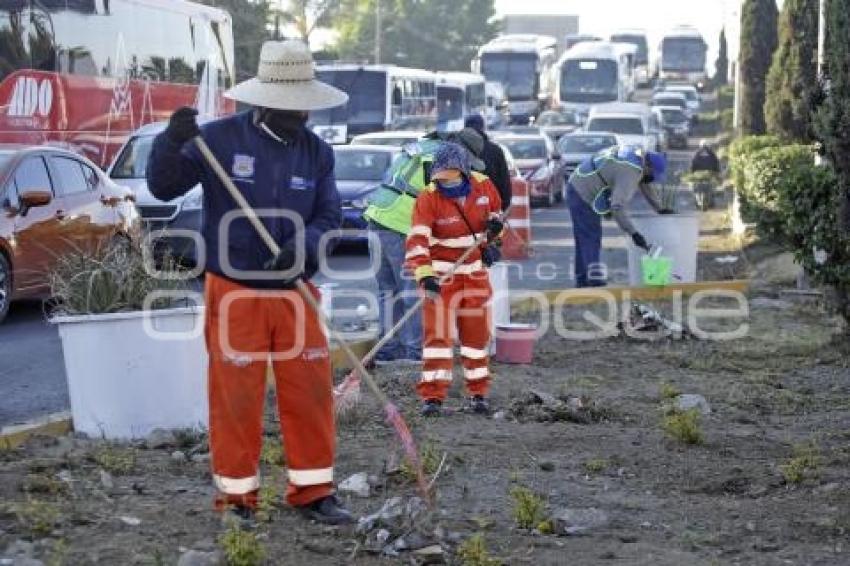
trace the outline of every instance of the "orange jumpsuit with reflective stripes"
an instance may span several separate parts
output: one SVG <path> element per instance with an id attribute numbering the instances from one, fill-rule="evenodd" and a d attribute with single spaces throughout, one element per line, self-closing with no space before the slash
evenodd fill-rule
<path id="1" fill-rule="evenodd" d="M 471 173 L 471 193 L 462 199 L 453 199 L 443 196 L 432 184 L 425 189 L 416 200 L 406 246 L 406 264 L 414 273 L 417 280 L 432 275 L 439 277 L 448 272 L 465 251 L 477 241 L 481 244 L 441 287 L 441 296 L 436 299 L 426 299 L 422 314 L 424 339 L 422 374 L 416 389 L 422 399 L 445 400 L 452 379 L 455 330 L 458 340 L 468 394 L 486 396 L 491 378 L 488 353 L 490 340 L 489 303 L 492 292 L 487 271 L 482 262 L 481 250 L 485 243 L 484 234 L 488 218 L 501 212 L 501 202 L 497 189 L 485 175 Z"/>

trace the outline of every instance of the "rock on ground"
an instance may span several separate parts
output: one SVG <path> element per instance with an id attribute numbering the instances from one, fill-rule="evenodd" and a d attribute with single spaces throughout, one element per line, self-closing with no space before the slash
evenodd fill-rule
<path id="1" fill-rule="evenodd" d="M 338 492 L 347 493 L 351 493 L 361 497 L 370 497 L 370 486 L 368 476 L 365 472 L 361 472 L 352 475 L 337 485 Z"/>
<path id="2" fill-rule="evenodd" d="M 596 508 L 564 508 L 555 512 L 552 516 L 554 530 L 557 534 L 570 535 L 574 535 L 583 534 L 590 530 L 606 526 L 609 522 L 609 516 L 603 511 Z"/>
<path id="3" fill-rule="evenodd" d="M 679 394 L 675 400 L 675 407 L 681 411 L 687 411 L 693 409 L 698 409 L 701 414 L 706 415 L 711 414 L 711 409 L 709 404 L 703 395 L 693 394 Z"/>
<path id="4" fill-rule="evenodd" d="M 195 550 L 190 550 L 182 554 L 176 566 L 218 566 L 223 563 L 222 557 L 219 552 L 203 552 Z"/>

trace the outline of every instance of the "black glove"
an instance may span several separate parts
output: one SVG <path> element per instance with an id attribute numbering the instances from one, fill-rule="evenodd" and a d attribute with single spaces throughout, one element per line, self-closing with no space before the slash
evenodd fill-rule
<path id="1" fill-rule="evenodd" d="M 489 245 L 483 249 L 481 253 L 482 263 L 488 268 L 501 259 L 501 253 L 498 247 L 494 245 Z"/>
<path id="2" fill-rule="evenodd" d="M 172 114 L 165 132 L 168 138 L 176 144 L 182 145 L 200 134 L 200 130 L 197 124 L 196 117 L 199 113 L 196 109 L 189 107 L 181 107 Z"/>
<path id="3" fill-rule="evenodd" d="M 504 223 L 498 218 L 493 217 L 487 220 L 486 226 L 486 230 L 485 234 L 487 242 L 491 242 L 499 237 L 504 229 Z"/>
<path id="4" fill-rule="evenodd" d="M 296 265 L 297 257 L 295 246 L 290 243 L 286 243 L 281 249 L 278 255 L 265 263 L 264 268 L 269 271 L 292 272 L 295 274 L 283 282 L 285 286 L 290 286 L 299 278 L 303 276 L 303 265 L 299 266 Z M 294 270 L 298 267 L 297 271 Z"/>
<path id="5" fill-rule="evenodd" d="M 420 279 L 419 284 L 420 288 L 431 298 L 436 298 L 440 296 L 440 284 L 438 279 L 434 276 L 427 276 Z"/>
<path id="6" fill-rule="evenodd" d="M 638 232 L 636 232 L 631 235 L 634 245 L 647 251 L 647 253 L 650 249 L 650 247 L 643 235 Z"/>
<path id="7" fill-rule="evenodd" d="M 665 215 L 674 214 L 675 212 L 674 210 L 667 208 L 663 208 L 658 211 L 660 213 L 658 214 Z"/>

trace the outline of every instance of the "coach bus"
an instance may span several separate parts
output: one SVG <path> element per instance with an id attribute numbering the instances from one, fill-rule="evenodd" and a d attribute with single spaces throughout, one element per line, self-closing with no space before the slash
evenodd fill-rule
<path id="1" fill-rule="evenodd" d="M 650 67 L 648 43 L 646 33 L 641 30 L 622 30 L 611 35 L 609 40 L 613 43 L 626 43 L 634 45 L 637 51 L 634 63 L 634 73 L 637 86 L 645 86 L 649 84 L 652 78 Z"/>
<path id="2" fill-rule="evenodd" d="M 438 112 L 437 129 L 441 131 L 456 131 L 462 129 L 465 117 L 474 114 L 485 115 L 487 107 L 487 97 L 484 77 L 478 74 L 457 72 L 438 72 L 436 81 Z"/>
<path id="3" fill-rule="evenodd" d="M 695 86 L 702 91 L 709 83 L 706 68 L 706 60 L 707 44 L 698 30 L 689 26 L 680 26 L 665 34 L 662 39 L 660 45 L 659 78 L 667 83 L 683 83 Z"/>
<path id="4" fill-rule="evenodd" d="M 349 95 L 349 101 L 342 106 L 310 113 L 310 124 L 315 132 L 330 143 L 345 143 L 356 135 L 387 130 L 416 130 L 433 129 L 437 122 L 437 104 L 435 74 L 429 71 L 386 65 L 363 65 L 347 63 L 319 64 L 316 70 L 317 79 L 341 89 Z"/>
<path id="5" fill-rule="evenodd" d="M 196 105 L 204 115 L 219 115 L 235 108 L 220 95 L 234 82 L 232 25 L 228 12 L 181 0 L 15 0 L 0 2 L 0 143 L 51 144 L 78 151 L 104 167 L 131 133 L 144 124 L 165 119 L 179 106 Z"/>
<path id="6" fill-rule="evenodd" d="M 529 34 L 510 34 L 497 37 L 481 47 L 472 63 L 473 72 L 482 74 L 489 81 L 500 82 L 504 87 L 511 121 L 515 123 L 528 123 L 529 118 L 537 116 L 551 96 L 551 70 L 557 59 L 557 40 L 553 37 Z"/>
<path id="7" fill-rule="evenodd" d="M 553 98 L 553 106 L 575 112 L 582 120 L 586 118 L 592 106 L 610 102 L 625 102 L 631 97 L 633 85 L 628 53 L 634 53 L 634 47 L 629 45 L 630 50 L 626 50 L 624 45 L 601 41 L 579 43 L 564 53 L 555 66 L 555 90 Z"/>

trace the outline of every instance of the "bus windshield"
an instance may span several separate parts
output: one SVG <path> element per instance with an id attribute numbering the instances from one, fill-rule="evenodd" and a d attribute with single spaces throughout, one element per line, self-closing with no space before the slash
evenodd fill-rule
<path id="1" fill-rule="evenodd" d="M 642 120 L 638 117 L 597 117 L 590 120 L 586 127 L 587 131 L 592 131 L 610 132 L 623 135 L 644 135 Z"/>
<path id="2" fill-rule="evenodd" d="M 671 71 L 700 72 L 704 71 L 706 62 L 706 49 L 703 40 L 699 38 L 665 38 L 662 44 L 662 71 Z"/>
<path id="3" fill-rule="evenodd" d="M 628 43 L 637 47 L 636 61 L 634 62 L 638 65 L 644 65 L 648 64 L 648 49 L 646 37 L 641 35 L 633 34 L 616 34 L 611 36 L 611 42 Z"/>
<path id="4" fill-rule="evenodd" d="M 461 87 L 437 86 L 438 115 L 438 121 L 458 120 L 464 116 L 464 110 L 463 105 L 464 91 Z"/>
<path id="5" fill-rule="evenodd" d="M 565 102 L 601 102 L 617 100 L 618 96 L 618 68 L 616 62 L 609 60 L 603 60 L 589 59 L 587 60 L 567 60 L 562 67 L 560 79 L 561 100 Z"/>
<path id="6" fill-rule="evenodd" d="M 537 55 L 526 53 L 484 53 L 481 58 L 481 70 L 487 81 L 499 82 L 503 85 L 508 100 L 533 100 L 537 95 L 538 86 L 537 75 Z"/>
<path id="7" fill-rule="evenodd" d="M 318 125 L 324 125 L 344 123 L 363 125 L 376 125 L 381 130 L 387 118 L 387 76 L 385 72 L 378 71 L 354 70 L 319 70 L 316 74 L 318 80 L 334 86 L 350 95 L 347 104 L 330 109 L 314 111 L 310 113 L 311 122 Z"/>

